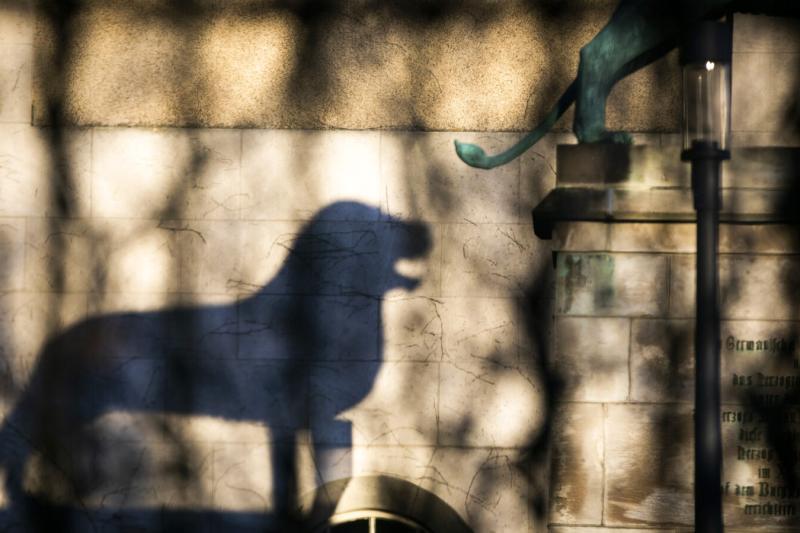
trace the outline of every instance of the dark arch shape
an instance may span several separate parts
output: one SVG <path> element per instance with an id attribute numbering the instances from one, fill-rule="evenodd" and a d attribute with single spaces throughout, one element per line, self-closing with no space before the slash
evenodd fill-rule
<path id="1" fill-rule="evenodd" d="M 313 532 L 326 524 L 335 515 L 360 511 L 380 511 L 404 517 L 420 524 L 434 533 L 473 533 L 453 508 L 436 495 L 408 481 L 388 476 L 377 475 L 340 479 L 328 483 L 305 495 L 301 501 L 311 509 L 306 521 L 306 530 Z"/>

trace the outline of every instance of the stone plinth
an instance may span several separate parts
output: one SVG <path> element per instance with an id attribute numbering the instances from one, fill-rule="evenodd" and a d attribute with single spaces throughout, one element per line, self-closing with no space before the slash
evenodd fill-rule
<path id="1" fill-rule="evenodd" d="M 694 214 L 687 173 L 676 146 L 579 146 L 559 146 L 556 188 L 533 210 L 533 221 L 538 235 L 552 235 L 556 256 L 555 365 L 565 384 L 560 399 L 566 416 L 559 420 L 554 442 L 553 489 L 550 518 L 554 531 L 573 531 L 569 527 L 624 528 L 666 528 L 670 531 L 690 530 L 693 522 L 693 435 L 695 258 Z M 800 493 L 792 488 L 797 481 L 796 450 L 800 448 L 800 291 L 800 227 L 796 226 L 795 182 L 800 176 L 800 149 L 789 147 L 734 147 L 732 160 L 724 165 L 720 243 L 722 422 L 724 445 L 724 519 L 728 529 L 794 531 L 800 522 Z"/>

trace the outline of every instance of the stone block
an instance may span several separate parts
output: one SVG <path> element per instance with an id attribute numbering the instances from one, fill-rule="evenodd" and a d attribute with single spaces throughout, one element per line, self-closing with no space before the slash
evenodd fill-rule
<path id="1" fill-rule="evenodd" d="M 181 304 L 183 298 L 177 293 L 162 293 L 97 292 L 87 294 L 89 315 L 97 315 L 124 312 L 148 312 Z"/>
<path id="2" fill-rule="evenodd" d="M 476 355 L 471 358 L 465 358 L 442 364 L 437 411 L 440 444 L 455 446 L 523 448 L 541 431 L 544 419 L 547 415 L 542 390 L 541 377 L 531 365 L 519 364 L 509 365 L 489 358 L 483 359 Z"/>
<path id="3" fill-rule="evenodd" d="M 758 403 L 782 404 L 786 402 L 793 404 L 798 403 L 796 398 L 797 392 L 800 388 L 800 371 L 797 367 L 797 358 L 800 353 L 797 343 L 798 335 L 798 324 L 793 322 L 737 320 L 735 321 L 723 321 L 721 325 L 721 388 L 723 401 L 746 405 L 754 401 Z"/>
<path id="4" fill-rule="evenodd" d="M 556 224 L 553 233 L 553 240 L 552 249 L 560 251 L 609 251 L 609 236 L 614 225 L 597 222 L 567 222 Z"/>
<path id="5" fill-rule="evenodd" d="M 37 454 L 26 472 L 26 485 L 31 492 L 48 497 L 57 502 L 74 504 L 74 487 L 83 484 L 84 493 L 79 501 L 88 511 L 117 512 L 124 518 L 126 509 L 158 507 L 167 511 L 187 508 L 208 508 L 211 503 L 211 486 L 212 450 L 201 443 L 174 443 L 170 445 L 148 442 L 101 442 L 95 442 L 92 451 L 84 447 L 76 447 L 69 451 L 73 462 L 69 467 L 70 481 L 66 480 L 63 474 Z M 90 459 L 82 455 L 94 453 Z"/>
<path id="6" fill-rule="evenodd" d="M 376 207 L 381 204 L 380 145 L 380 132 L 329 131 L 249 130 L 242 133 L 242 217 L 247 220 L 311 220 L 319 211 L 337 201 L 357 201 Z M 357 210 L 340 210 L 335 213 L 338 220 L 377 220 L 378 212 L 368 213 Z"/>
<path id="7" fill-rule="evenodd" d="M 515 366 L 520 360 L 518 335 L 521 327 L 519 301 L 511 298 L 444 298 L 442 302 L 444 360 L 457 364 L 470 360 L 492 362 L 502 365 Z M 478 314 L 475 309 L 481 309 Z"/>
<path id="8" fill-rule="evenodd" d="M 264 527 L 265 513 L 275 510 L 276 482 L 287 482 L 276 471 L 276 467 L 285 466 L 274 464 L 272 445 L 263 443 L 219 442 L 214 447 L 212 494 L 214 511 L 220 512 L 219 520 L 229 528 Z M 294 468 L 297 482 L 295 498 L 314 489 L 316 482 L 316 474 L 313 455 L 309 446 L 298 442 L 294 447 Z M 219 531 L 222 524 L 216 524 Z"/>
<path id="9" fill-rule="evenodd" d="M 605 504 L 604 523 L 610 526 L 658 527 L 682 525 L 691 525 L 693 521 L 693 475 L 692 414 L 689 406 L 665 405 L 623 405 L 608 405 L 605 426 Z"/>
<path id="10" fill-rule="evenodd" d="M 556 283 L 556 314 L 572 315 L 662 316 L 667 308 L 667 258 L 663 256 L 632 254 L 594 254 L 562 253 L 557 256 Z"/>
<path id="11" fill-rule="evenodd" d="M 746 404 L 751 401 L 770 399 L 773 403 L 794 402 L 791 398 L 797 387 L 798 371 L 793 363 L 797 353 L 797 324 L 792 322 L 743 320 L 727 320 L 721 322 L 721 390 L 723 402 Z M 647 402 L 694 402 L 694 320 L 633 320 L 631 337 L 631 400 Z"/>
<path id="12" fill-rule="evenodd" d="M 675 533 L 678 531 L 674 529 L 637 529 L 626 528 L 586 527 L 552 526 L 547 531 L 550 533 Z"/>
<path id="13" fill-rule="evenodd" d="M 444 226 L 443 234 L 442 283 L 442 296 L 479 297 L 508 297 L 525 291 L 534 275 L 549 262 L 548 245 L 534 237 L 530 225 L 454 224 Z"/>
<path id="14" fill-rule="evenodd" d="M 786 190 L 748 189 L 722 189 L 721 194 L 721 211 L 733 214 L 740 218 L 761 220 L 765 218 L 768 220 L 773 218 L 775 212 L 780 212 L 786 200 Z"/>
<path id="15" fill-rule="evenodd" d="M 10 44 L 0 43 L 0 56 L 2 60 L 0 64 L 0 123 L 14 123 L 29 124 L 31 119 L 32 77 L 33 49 L 30 44 Z M 0 23 L 0 31 L 2 31 L 4 24 Z M 4 13 L 0 11 L 0 19 Z"/>
<path id="16" fill-rule="evenodd" d="M 172 219 L 225 219 L 238 218 L 241 198 L 239 178 L 240 168 L 240 132 L 232 130 L 202 130 L 180 129 L 148 130 L 141 129 L 103 128 L 94 131 L 92 204 L 94 216 L 121 218 Z"/>
<path id="17" fill-rule="evenodd" d="M 519 458 L 516 450 L 487 448 L 438 447 L 435 451 L 431 460 L 423 469 L 418 484 L 424 489 L 433 493 L 454 509 L 472 530 L 488 533 L 531 530 L 534 526 L 533 510 L 529 506 L 526 476 L 514 465 Z"/>
<path id="18" fill-rule="evenodd" d="M 0 218 L 0 290 L 5 291 L 19 290 L 23 288 L 25 271 L 25 245 L 26 233 L 25 220 L 16 218 Z"/>
<path id="19" fill-rule="evenodd" d="M 630 187 L 687 187 L 686 172 L 680 165 L 684 165 L 680 160 L 680 146 L 671 144 L 662 145 L 658 134 L 640 135 L 640 140 L 645 143 L 631 145 L 597 144 L 562 145 L 557 148 L 558 183 L 562 186 L 613 186 L 624 185 Z"/>
<path id="20" fill-rule="evenodd" d="M 696 226 L 692 224 L 665 224 L 643 223 L 618 223 L 609 225 L 609 250 L 615 252 L 634 252 L 693 253 L 696 249 L 695 239 L 696 235 Z"/>
<path id="21" fill-rule="evenodd" d="M 0 296 L 0 364 L 8 367 L 13 383 L 19 387 L 26 383 L 30 373 L 45 342 L 79 320 L 86 318 L 87 312 L 87 299 L 85 294 L 26 293 L 22 292 L 9 292 Z"/>
<path id="22" fill-rule="evenodd" d="M 722 318 L 739 319 L 761 319 L 784 320 L 797 318 L 797 309 L 792 295 L 795 294 L 798 281 L 797 260 L 791 257 L 766 255 L 722 255 L 719 259 L 721 302 L 720 309 Z M 670 288 L 670 312 L 672 316 L 688 317 L 694 314 L 695 288 L 695 260 L 693 256 L 676 256 L 671 259 Z"/>
<path id="23" fill-rule="evenodd" d="M 433 456 L 436 451 L 434 447 L 406 445 L 399 446 L 395 445 L 356 445 L 349 447 L 336 447 L 320 446 L 315 449 L 315 464 L 317 475 L 317 483 L 321 485 L 336 480 L 359 476 L 382 475 L 405 479 L 419 484 L 429 469 Z"/>
<path id="24" fill-rule="evenodd" d="M 719 228 L 719 253 L 784 254 L 790 254 L 800 252 L 800 241 L 795 227 L 783 225 L 746 225 L 722 224 Z"/>
<path id="25" fill-rule="evenodd" d="M 696 292 L 696 259 L 694 255 L 676 255 L 669 258 L 669 285 L 670 289 L 669 298 L 669 315 L 675 317 L 693 317 L 694 315 Z"/>
<path id="26" fill-rule="evenodd" d="M 798 55 L 796 50 L 795 53 L 750 52 L 734 53 L 732 64 L 732 107 L 731 128 L 735 131 L 766 131 L 786 134 L 788 136 L 795 125 L 794 115 L 792 109 L 796 99 L 798 81 L 796 76 Z"/>
<path id="27" fill-rule="evenodd" d="M 795 461 L 786 456 L 779 460 L 781 454 L 792 454 L 795 447 L 800 417 L 796 407 L 777 406 L 773 405 L 763 406 L 761 410 L 748 406 L 723 404 L 722 421 L 723 449 L 724 453 L 722 486 L 723 490 L 723 510 L 725 523 L 737 531 L 790 531 L 796 528 L 797 520 L 796 492 L 792 493 L 790 478 L 796 479 L 797 473 Z"/>
<path id="28" fill-rule="evenodd" d="M 738 52 L 800 53 L 800 24 L 790 17 L 778 17 L 740 13 L 735 13 L 734 18 L 733 51 Z"/>
<path id="29" fill-rule="evenodd" d="M 315 442 L 327 445 L 411 444 L 430 445 L 436 443 L 439 406 L 438 405 L 439 365 L 435 363 L 375 362 L 333 362 L 325 364 L 317 364 L 311 370 L 310 420 Z"/>
<path id="30" fill-rule="evenodd" d="M 630 363 L 631 381 L 631 399 L 635 401 L 650 402 L 693 402 L 694 394 L 694 323 L 690 320 L 637 319 L 632 322 L 631 331 L 631 359 Z"/>
<path id="31" fill-rule="evenodd" d="M 231 279 L 231 289 L 236 289 L 239 293 L 249 294 L 256 293 L 266 288 L 271 292 L 302 292 L 304 289 L 285 282 L 275 285 L 276 276 L 284 265 L 289 254 L 302 230 L 302 222 L 259 222 L 243 221 L 241 225 L 240 250 L 237 251 L 241 258 L 239 267 L 241 271 L 239 279 Z"/>
<path id="32" fill-rule="evenodd" d="M 603 489 L 605 462 L 604 405 L 589 403 L 568 403 L 559 406 L 554 416 L 554 433 L 552 449 L 550 506 L 549 515 L 550 522 L 556 524 L 588 524 L 601 525 L 603 517 Z"/>
<path id="33" fill-rule="evenodd" d="M 248 359 L 328 361 L 343 360 L 381 361 L 383 346 L 381 341 L 379 301 L 365 296 L 313 296 L 259 295 L 240 300 L 237 311 L 238 317 L 238 357 Z"/>
<path id="34" fill-rule="evenodd" d="M 383 310 L 384 359 L 388 361 L 441 361 L 446 354 L 444 324 L 446 317 L 445 313 L 446 305 L 445 301 L 426 297 L 409 297 L 409 298 L 384 301 Z"/>
<path id="35" fill-rule="evenodd" d="M 592 401 L 601 402 L 626 400 L 629 395 L 629 352 L 631 329 L 630 320 L 625 318 L 558 317 L 555 323 L 555 355 L 554 359 L 558 375 L 565 380 L 565 398 L 576 401 Z"/>
<path id="36" fill-rule="evenodd" d="M 68 129 L 64 130 L 64 149 L 67 162 L 68 183 L 62 187 L 62 194 L 68 206 L 66 211 L 58 207 L 55 198 L 53 178 L 54 177 L 52 156 L 54 148 L 46 130 L 34 128 L 23 124 L 0 124 L 0 213 L 4 216 L 66 216 L 75 217 L 89 214 L 90 198 L 90 164 L 91 134 L 90 130 Z"/>
<path id="37" fill-rule="evenodd" d="M 105 260 L 93 274 L 94 285 L 100 290 L 111 292 L 137 293 L 146 292 L 154 293 L 175 292 L 179 287 L 181 267 L 180 255 L 178 251 L 178 237 L 175 232 L 161 226 L 160 222 L 145 220 L 106 219 L 97 221 L 96 226 L 105 240 Z"/>
<path id="38" fill-rule="evenodd" d="M 190 293 L 207 301 L 214 295 L 222 302 L 230 301 L 240 290 L 239 280 L 242 276 L 242 223 L 238 221 L 178 220 L 174 221 L 162 221 L 158 228 L 173 233 L 175 241 L 175 262 L 179 265 L 178 282 L 178 290 L 183 293 Z"/>
<path id="39" fill-rule="evenodd" d="M 535 147 L 527 151 L 520 156 L 520 222 L 526 222 L 530 220 L 531 210 L 556 186 L 557 178 L 556 157 L 557 147 L 561 145 L 577 144 L 577 138 L 571 133 L 549 133 L 538 141 Z"/>
<path id="40" fill-rule="evenodd" d="M 221 511 L 267 511 L 273 508 L 273 475 L 274 467 L 271 460 L 271 451 L 269 445 L 262 443 L 245 444 L 244 443 L 217 443 L 214 448 L 212 494 L 214 508 Z"/>
<path id="41" fill-rule="evenodd" d="M 108 244 L 104 233 L 100 232 L 91 219 L 28 218 L 27 222 L 25 287 L 30 290 L 39 291 L 69 292 L 103 290 L 107 274 L 105 267 Z"/>
<path id="42" fill-rule="evenodd" d="M 790 131 L 773 132 L 769 131 L 731 131 L 731 141 L 733 146 L 764 147 L 770 148 L 779 147 L 796 147 L 800 146 L 800 131 Z"/>
<path id="43" fill-rule="evenodd" d="M 178 442 L 169 445 L 159 444 L 144 447 L 138 464 L 130 464 L 131 454 L 120 450 L 107 460 L 122 462 L 119 483 L 115 488 L 112 484 L 108 491 L 99 491 L 95 504 L 101 503 L 105 506 L 117 506 L 121 509 L 128 507 L 148 507 L 157 506 L 169 509 L 196 508 L 206 508 L 211 506 L 211 477 L 213 465 L 213 448 L 209 445 L 197 442 Z M 115 465 L 110 468 L 113 472 L 117 470 Z M 111 493 L 111 498 L 106 497 Z"/>
<path id="44" fill-rule="evenodd" d="M 732 188 L 792 189 L 797 170 L 800 166 L 800 149 L 787 146 L 783 142 L 776 146 L 758 146 L 734 145 L 729 162 L 722 165 L 721 188 Z"/>
<path id="45" fill-rule="evenodd" d="M 480 134 L 445 132 L 419 133 L 400 133 L 386 132 L 381 135 L 381 169 L 384 186 L 384 209 L 393 216 L 404 218 L 421 218 L 429 222 L 510 223 L 526 223 L 529 219 L 528 213 L 519 214 L 519 162 L 514 162 L 489 171 L 469 167 L 458 158 L 454 148 L 454 140 L 479 144 L 490 153 L 497 153 L 514 144 L 518 135 L 506 133 L 486 133 Z"/>
<path id="46" fill-rule="evenodd" d="M 17 0 L 5 3 L 0 9 L 0 44 L 23 44 L 32 45 L 35 20 L 33 0 Z"/>

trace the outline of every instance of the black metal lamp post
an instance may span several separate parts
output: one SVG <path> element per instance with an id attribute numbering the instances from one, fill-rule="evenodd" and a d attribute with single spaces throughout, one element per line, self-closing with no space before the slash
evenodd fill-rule
<path id="1" fill-rule="evenodd" d="M 695 531 L 705 533 L 723 532 L 721 495 L 722 451 L 720 416 L 720 338 L 718 272 L 717 263 L 720 193 L 719 189 L 721 162 L 729 158 L 731 28 L 729 24 L 714 22 L 701 22 L 686 36 L 681 48 L 681 63 L 683 67 L 684 113 L 683 121 L 684 137 L 682 160 L 691 162 L 691 177 L 697 220 L 696 321 L 695 344 L 696 369 L 694 430 L 695 440 Z"/>

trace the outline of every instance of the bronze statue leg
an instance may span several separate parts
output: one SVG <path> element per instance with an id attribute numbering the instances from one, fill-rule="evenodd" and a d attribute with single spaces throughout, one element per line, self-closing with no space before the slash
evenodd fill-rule
<path id="1" fill-rule="evenodd" d="M 629 73 L 661 56 L 672 47 L 677 39 L 680 23 L 680 10 L 672 3 L 659 0 L 622 0 L 608 24 L 580 52 L 580 61 L 577 78 L 578 83 L 574 124 L 574 132 L 580 142 L 630 142 L 630 136 L 623 132 L 611 132 L 606 130 L 605 109 L 608 96 L 615 83 Z"/>

